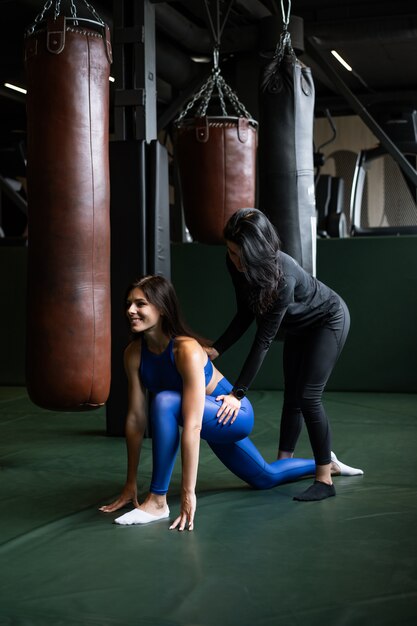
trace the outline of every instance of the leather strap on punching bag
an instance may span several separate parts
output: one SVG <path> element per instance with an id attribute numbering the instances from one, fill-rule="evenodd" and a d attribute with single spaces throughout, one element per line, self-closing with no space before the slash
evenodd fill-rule
<path id="1" fill-rule="evenodd" d="M 259 188 L 260 208 L 276 227 L 282 243 L 283 250 L 295 258 L 305 270 L 315 274 L 316 211 L 315 201 L 313 151 L 314 85 L 310 69 L 299 62 L 292 49 L 289 38 L 289 33 L 285 33 L 286 38 L 280 42 L 273 60 L 264 69 L 260 98 L 259 161 Z"/>
<path id="2" fill-rule="evenodd" d="M 41 23 L 26 39 L 26 59 L 28 83 L 27 109 L 28 139 L 28 229 L 27 386 L 30 397 L 35 404 L 48 409 L 69 411 L 90 409 L 104 404 L 108 396 L 110 381 L 110 252 L 108 148 L 109 74 L 111 51 L 107 28 L 88 20 L 66 20 L 63 16 Z"/>

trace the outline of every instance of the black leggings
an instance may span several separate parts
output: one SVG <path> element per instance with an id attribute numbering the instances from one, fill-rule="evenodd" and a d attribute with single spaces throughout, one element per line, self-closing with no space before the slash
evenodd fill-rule
<path id="1" fill-rule="evenodd" d="M 322 394 L 343 347 L 350 327 L 350 316 L 346 304 L 341 300 L 339 309 L 322 326 L 310 329 L 299 335 L 286 334 L 283 354 L 284 376 L 284 401 L 281 419 L 279 450 L 293 452 L 301 430 L 304 417 L 316 464 L 325 465 L 331 462 L 331 434 L 328 419 L 322 403 Z"/>

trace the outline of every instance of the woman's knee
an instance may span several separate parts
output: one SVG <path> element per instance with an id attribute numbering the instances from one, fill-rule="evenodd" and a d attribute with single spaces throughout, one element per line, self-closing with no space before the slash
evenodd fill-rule
<path id="1" fill-rule="evenodd" d="M 322 397 L 324 389 L 324 385 L 320 383 L 321 384 L 311 384 L 306 386 L 299 395 L 297 403 L 301 410 L 304 416 L 309 413 L 317 410 L 321 408 L 322 402 Z"/>
<path id="2" fill-rule="evenodd" d="M 179 392 L 168 390 L 170 391 L 162 391 L 157 393 L 152 400 L 150 410 L 150 414 L 152 422 L 161 418 L 165 419 L 169 415 L 176 415 L 181 405 L 181 395 Z"/>

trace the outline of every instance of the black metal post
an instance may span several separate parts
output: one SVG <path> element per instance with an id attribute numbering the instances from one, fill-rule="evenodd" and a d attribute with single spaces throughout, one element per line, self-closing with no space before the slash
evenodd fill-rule
<path id="1" fill-rule="evenodd" d="M 149 242 L 150 228 L 158 221 L 156 216 L 148 213 L 148 196 L 157 197 L 157 191 L 150 188 L 153 182 L 160 184 L 161 176 L 155 172 L 149 184 L 148 164 L 149 144 L 156 142 L 157 133 L 156 114 L 155 9 L 150 1 L 115 0 L 113 4 L 114 10 L 114 41 L 113 45 L 114 61 L 112 73 L 115 79 L 114 116 L 114 130 L 110 144 L 111 205 L 111 260 L 112 352 L 111 392 L 106 406 L 107 434 L 117 436 L 123 436 L 127 404 L 127 383 L 123 365 L 123 353 L 129 337 L 123 309 L 125 288 L 134 278 L 160 268 L 161 264 L 151 260 L 148 248 L 157 249 L 153 242 Z M 163 268 L 169 273 L 169 235 L 168 231 L 168 246 L 165 241 Z M 149 210 L 155 211 L 155 202 Z"/>

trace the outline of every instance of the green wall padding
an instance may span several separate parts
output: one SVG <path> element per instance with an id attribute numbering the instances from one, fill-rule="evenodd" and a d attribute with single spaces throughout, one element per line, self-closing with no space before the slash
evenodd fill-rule
<path id="1" fill-rule="evenodd" d="M 328 240 L 319 242 L 318 267 L 319 277 L 337 290 L 348 304 L 351 314 L 351 330 L 346 347 L 332 379 L 332 388 L 374 391 L 417 391 L 417 237 L 413 236 L 353 238 L 348 240 Z"/>
<path id="2" fill-rule="evenodd" d="M 318 277 L 339 293 L 345 300 L 351 312 L 351 330 L 343 352 L 328 384 L 328 389 L 347 390 L 415 392 L 417 388 L 417 236 L 376 237 L 318 240 Z M 225 248 L 221 246 L 207 246 L 199 244 L 177 244 L 172 247 L 172 275 L 186 318 L 195 329 L 212 339 L 217 338 L 234 314 L 234 293 L 225 265 Z M 282 344 L 278 342 L 273 345 L 253 385 L 253 389 L 281 389 L 283 384 L 281 363 Z M 218 361 L 219 367 L 224 374 L 232 379 L 236 376 L 248 351 L 253 334 L 253 329 Z"/>

